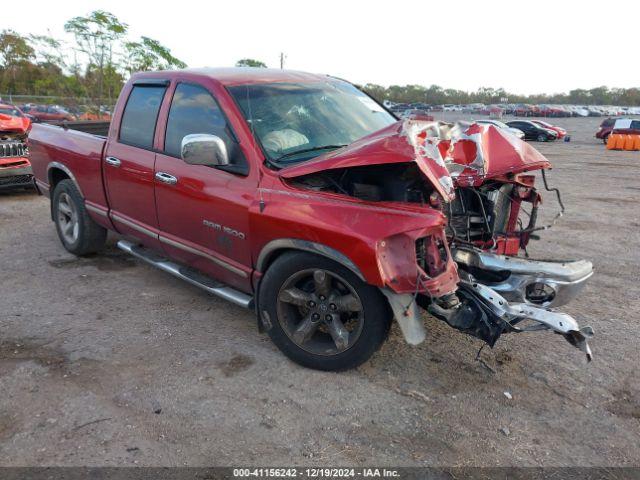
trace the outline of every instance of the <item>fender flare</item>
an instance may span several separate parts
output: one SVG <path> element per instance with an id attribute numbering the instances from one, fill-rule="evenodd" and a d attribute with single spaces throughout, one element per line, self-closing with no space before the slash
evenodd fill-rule
<path id="1" fill-rule="evenodd" d="M 288 238 L 283 238 L 270 241 L 263 247 L 258 256 L 256 263 L 256 270 L 259 272 L 264 272 L 270 260 L 278 251 L 287 250 L 293 250 L 304 251 L 317 254 L 328 258 L 342 265 L 350 270 L 363 281 L 366 282 L 364 276 L 355 263 L 342 253 L 332 248 L 322 244 L 305 240 Z"/>
<path id="2" fill-rule="evenodd" d="M 49 163 L 46 170 L 47 174 L 48 186 L 49 190 L 50 206 L 51 220 L 54 221 L 53 206 L 53 186 L 52 171 L 55 169 L 60 170 L 66 174 L 69 178 L 75 185 L 83 199 L 85 198 L 81 188 L 77 180 L 74 175 L 69 168 L 62 164 L 58 162 L 54 161 Z"/>
<path id="3" fill-rule="evenodd" d="M 80 186 L 77 180 L 71 170 L 63 164 L 53 161 L 55 162 L 50 162 L 47 166 L 47 179 L 49 183 L 49 188 L 53 187 L 52 186 L 52 180 L 51 173 L 53 169 L 58 169 L 64 172 L 74 183 L 83 198 L 85 198 Z"/>

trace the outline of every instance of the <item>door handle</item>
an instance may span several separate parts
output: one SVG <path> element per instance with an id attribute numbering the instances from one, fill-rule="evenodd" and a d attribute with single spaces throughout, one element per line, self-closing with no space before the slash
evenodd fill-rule
<path id="1" fill-rule="evenodd" d="M 105 158 L 105 162 L 110 165 L 115 167 L 119 167 L 121 164 L 121 160 L 115 157 L 109 156 Z"/>
<path id="2" fill-rule="evenodd" d="M 174 176 L 167 173 L 162 172 L 158 172 L 155 174 L 155 178 L 159 181 L 165 183 L 165 184 L 174 185 L 177 183 L 178 179 Z"/>

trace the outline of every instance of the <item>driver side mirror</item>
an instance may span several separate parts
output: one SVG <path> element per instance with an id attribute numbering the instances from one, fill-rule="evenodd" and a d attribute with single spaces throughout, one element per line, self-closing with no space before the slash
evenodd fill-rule
<path id="1" fill-rule="evenodd" d="M 184 137 L 181 144 L 181 157 L 184 162 L 191 165 L 218 166 L 225 166 L 230 164 L 228 151 L 226 145 L 222 139 L 216 135 L 206 134 L 189 134 Z"/>

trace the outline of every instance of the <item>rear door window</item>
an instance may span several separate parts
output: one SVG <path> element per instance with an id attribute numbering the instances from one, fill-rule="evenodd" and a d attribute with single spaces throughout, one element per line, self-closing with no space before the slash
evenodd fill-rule
<path id="1" fill-rule="evenodd" d="M 187 135 L 200 133 L 217 135 L 227 142 L 225 129 L 226 123 L 224 115 L 212 95 L 203 87 L 191 84 L 181 83 L 176 88 L 172 101 L 167 123 L 164 149 L 166 154 L 177 158 L 181 158 L 181 146 L 183 138 Z"/>
<path id="2" fill-rule="evenodd" d="M 126 104 L 121 123 L 119 139 L 123 143 L 147 149 L 152 149 L 155 130 L 158 114 L 166 89 L 166 85 L 138 85 L 133 87 Z"/>

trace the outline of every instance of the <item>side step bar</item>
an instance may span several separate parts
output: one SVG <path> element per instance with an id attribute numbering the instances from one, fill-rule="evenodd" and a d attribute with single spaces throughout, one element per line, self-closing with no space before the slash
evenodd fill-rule
<path id="1" fill-rule="evenodd" d="M 216 281 L 208 277 L 194 269 L 174 263 L 166 258 L 159 255 L 148 249 L 125 240 L 121 240 L 116 243 L 118 248 L 154 266 L 210 293 L 245 308 L 253 308 L 253 297 Z"/>

